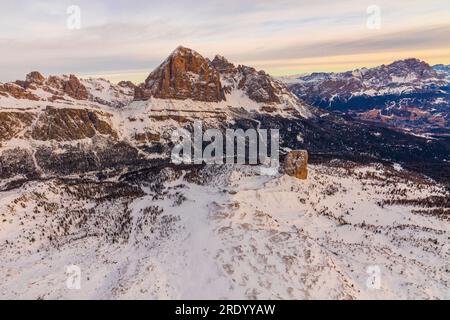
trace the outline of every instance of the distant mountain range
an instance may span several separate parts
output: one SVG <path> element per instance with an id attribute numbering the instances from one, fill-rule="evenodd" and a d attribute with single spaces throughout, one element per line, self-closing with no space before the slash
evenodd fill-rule
<path id="1" fill-rule="evenodd" d="M 450 81 L 450 65 L 438 64 L 439 65 L 434 65 L 433 68 L 437 72 L 445 77 L 447 81 Z"/>
<path id="2" fill-rule="evenodd" d="M 448 135 L 450 131 L 450 97 L 449 66 L 439 65 L 432 67 L 426 63 L 417 59 L 407 59 L 369 69 L 365 68 L 339 73 L 314 73 L 307 75 L 285 77 L 281 78 L 288 86 L 293 93 L 308 103 L 318 107 L 351 115 L 359 119 L 381 123 L 392 128 L 408 131 L 418 134 Z"/>

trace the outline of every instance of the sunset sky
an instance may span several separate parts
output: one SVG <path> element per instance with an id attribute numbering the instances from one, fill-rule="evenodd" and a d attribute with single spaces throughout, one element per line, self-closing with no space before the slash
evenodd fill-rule
<path id="1" fill-rule="evenodd" d="M 330 1 L 320 0 L 228 0 L 188 1 L 110 0 L 33 1 L 29 0 L 15 1 L 0 0 L 0 82 L 22 79 L 28 71 L 39 70 L 46 75 L 53 74 L 72 73 L 82 76 L 101 76 L 115 81 L 124 80 L 141 81 L 179 45 L 187 46 L 210 58 L 219 52 L 234 63 L 250 65 L 276 75 L 285 75 L 318 71 L 340 71 L 377 65 L 408 57 L 416 57 L 433 64 L 439 63 L 450 64 L 450 0 L 373 1 L 357 0 Z M 67 7 L 77 5 L 81 10 L 81 29 L 73 30 L 67 29 Z M 369 15 L 366 8 L 376 4 L 381 10 L 380 29 L 371 29 L 366 26 Z"/>

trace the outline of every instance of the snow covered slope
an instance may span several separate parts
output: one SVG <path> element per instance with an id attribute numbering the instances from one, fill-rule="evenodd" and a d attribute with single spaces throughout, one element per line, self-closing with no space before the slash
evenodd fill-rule
<path id="1" fill-rule="evenodd" d="M 450 299 L 448 193 L 433 182 L 408 173 L 397 167 L 385 167 L 378 165 L 363 167 L 348 163 L 333 163 L 328 165 L 310 166 L 310 179 L 305 182 L 287 176 L 265 177 L 247 167 L 210 167 L 185 171 L 170 169 L 134 175 L 130 184 L 131 175 L 107 182 L 54 180 L 30 183 L 17 190 L 1 193 L 0 256 L 0 298 L 60 299 L 73 298 L 127 299 L 132 298 L 155 299 L 364 299 L 369 298 Z M 81 268 L 81 290 L 68 290 L 66 268 L 69 264 Z M 371 270 L 379 271 L 379 278 L 372 278 Z"/>

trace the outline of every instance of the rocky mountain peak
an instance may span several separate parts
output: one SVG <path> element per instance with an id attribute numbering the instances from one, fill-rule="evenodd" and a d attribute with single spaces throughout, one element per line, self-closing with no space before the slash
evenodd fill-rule
<path id="1" fill-rule="evenodd" d="M 120 81 L 118 84 L 119 87 L 126 88 L 135 89 L 136 87 L 136 86 L 133 82 L 129 81 Z"/>
<path id="2" fill-rule="evenodd" d="M 82 100 L 86 100 L 90 97 L 86 88 L 75 75 L 70 75 L 68 80 L 64 82 L 64 92 L 70 96 L 75 99 Z"/>
<path id="3" fill-rule="evenodd" d="M 216 55 L 212 62 L 211 63 L 212 66 L 221 73 L 227 73 L 231 72 L 235 70 L 235 65 L 227 60 L 226 58 L 220 55 Z"/>
<path id="4" fill-rule="evenodd" d="M 416 58 L 406 58 L 408 59 L 399 60 L 395 61 L 387 66 L 396 67 L 407 67 L 411 68 L 414 67 L 418 67 L 427 69 L 431 68 L 427 63 Z"/>
<path id="5" fill-rule="evenodd" d="M 438 74 L 430 65 L 425 62 L 415 58 L 407 58 L 409 59 L 399 60 L 394 62 L 386 66 L 381 66 L 380 69 L 381 69 L 390 76 L 396 76 L 405 77 L 411 75 L 421 79 L 438 78 Z M 372 75 L 377 77 L 377 74 Z"/>
<path id="6" fill-rule="evenodd" d="M 166 99 L 179 99 L 181 100 L 190 99 L 198 101 L 217 102 L 225 100 L 225 96 L 220 79 L 219 72 L 212 67 L 209 60 L 203 57 L 194 50 L 180 46 L 157 68 L 148 77 L 143 84 L 136 89 L 135 96 L 135 100 L 145 100 L 151 97 Z"/>
<path id="7" fill-rule="evenodd" d="M 241 78 L 239 82 L 238 88 L 244 91 L 249 97 L 251 99 L 259 103 L 263 103 L 276 104 L 280 103 L 280 96 L 284 88 L 282 84 L 275 81 L 268 75 L 263 71 L 258 71 L 252 67 L 244 66 L 238 66 L 238 72 Z"/>
<path id="8" fill-rule="evenodd" d="M 45 81 L 45 77 L 39 72 L 37 71 L 33 71 L 26 75 L 26 82 L 31 83 L 41 84 Z"/>

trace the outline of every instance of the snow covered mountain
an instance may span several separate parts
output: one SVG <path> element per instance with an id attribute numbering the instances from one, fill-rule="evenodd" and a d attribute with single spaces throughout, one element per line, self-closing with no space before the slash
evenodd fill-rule
<path id="1" fill-rule="evenodd" d="M 449 65 L 437 64 L 439 65 L 434 65 L 433 68 L 437 73 L 442 75 L 448 80 L 446 81 L 450 81 L 450 65 Z"/>
<path id="2" fill-rule="evenodd" d="M 191 49 L 179 47 L 139 85 L 124 81 L 116 85 L 102 79 L 78 79 L 75 75 L 43 77 L 39 72 L 31 72 L 25 80 L 0 85 L 0 298 L 62 299 L 73 298 L 125 299 L 130 298 L 157 299 L 165 298 L 184 299 L 224 298 L 265 299 L 449 298 L 450 276 L 448 265 L 450 158 L 450 140 L 419 137 L 327 112 L 302 102 L 281 82 L 254 68 L 233 64 L 220 55 L 210 60 Z M 194 120 L 201 120 L 209 128 L 279 128 L 282 158 L 291 149 L 306 149 L 310 152 L 309 180 L 298 180 L 284 174 L 282 168 L 272 176 L 264 176 L 258 166 L 218 165 L 174 165 L 169 158 L 171 143 L 167 140 L 172 130 L 180 127 L 192 130 Z M 81 288 L 73 291 L 67 287 L 67 265 L 81 268 Z M 370 270 L 380 270 L 380 287 L 371 276 Z"/>
<path id="3" fill-rule="evenodd" d="M 450 115 L 449 111 L 450 99 L 450 93 L 448 75 L 444 66 L 433 68 L 424 62 L 417 59 L 407 59 L 395 62 L 391 64 L 369 69 L 365 68 L 341 73 L 315 73 L 308 75 L 282 78 L 296 95 L 307 102 L 316 106 L 350 114 L 360 119 L 378 122 L 386 125 L 420 134 L 427 133 L 441 135 L 447 135 L 450 128 Z"/>

